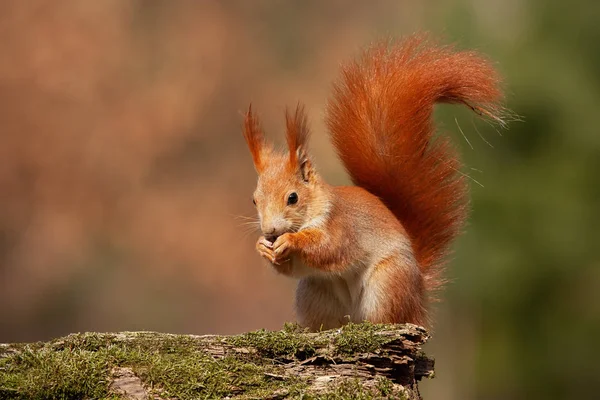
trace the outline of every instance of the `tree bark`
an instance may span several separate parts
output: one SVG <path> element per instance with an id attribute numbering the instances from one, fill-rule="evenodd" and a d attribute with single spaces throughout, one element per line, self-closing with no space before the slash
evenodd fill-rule
<path id="1" fill-rule="evenodd" d="M 292 326 L 273 332 L 261 331 L 233 336 L 209 336 L 177 335 L 146 332 L 128 332 L 113 334 L 76 334 L 44 343 L 0 345 L 0 398 L 50 397 L 66 392 L 85 397 L 116 395 L 129 399 L 246 398 L 282 399 L 303 396 L 307 398 L 393 398 L 420 399 L 417 382 L 424 377 L 433 378 L 434 361 L 422 353 L 421 347 L 429 337 L 426 329 L 413 325 L 389 325 L 351 324 L 341 329 L 309 333 Z M 91 369 L 82 376 L 73 378 L 72 386 L 59 389 L 60 382 L 80 372 L 81 365 Z M 78 387 L 78 383 L 98 374 L 98 382 L 90 380 Z M 70 369 L 71 358 L 78 360 L 74 370 Z"/>

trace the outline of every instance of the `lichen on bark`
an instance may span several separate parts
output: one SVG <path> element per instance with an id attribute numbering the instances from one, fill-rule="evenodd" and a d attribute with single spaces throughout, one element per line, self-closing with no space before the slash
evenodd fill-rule
<path id="1" fill-rule="evenodd" d="M 178 335 L 150 332 L 97 333 L 74 334 L 47 342 L 0 345 L 0 398 L 17 399 L 80 399 L 84 398 L 135 399 L 194 399 L 198 398 L 265 399 L 301 398 L 308 399 L 355 399 L 396 398 L 419 399 L 418 382 L 422 377 L 433 377 L 433 360 L 422 354 L 421 347 L 429 337 L 425 329 L 412 325 L 380 325 L 364 323 L 347 325 L 340 329 L 311 333 L 287 323 L 281 331 L 256 331 L 233 336 L 208 336 Z"/>

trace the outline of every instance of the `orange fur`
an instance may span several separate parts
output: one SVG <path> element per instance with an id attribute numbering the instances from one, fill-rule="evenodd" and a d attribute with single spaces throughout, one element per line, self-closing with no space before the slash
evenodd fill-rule
<path id="1" fill-rule="evenodd" d="M 307 119 L 304 107 L 300 104 L 298 104 L 293 118 L 287 109 L 285 114 L 286 120 L 286 126 L 287 132 L 286 137 L 288 145 L 290 158 L 290 164 L 292 168 L 295 168 L 298 163 L 298 156 L 306 156 L 303 154 L 299 154 L 299 152 L 303 152 L 309 138 L 310 133 L 307 126 Z M 301 163 L 306 160 L 300 160 Z"/>
<path id="2" fill-rule="evenodd" d="M 328 103 L 326 121 L 338 153 L 355 184 L 380 197 L 401 222 L 410 236 L 417 259 L 424 273 L 429 290 L 441 284 L 440 272 L 451 241 L 459 234 L 467 215 L 467 187 L 464 177 L 458 172 L 461 166 L 458 158 L 447 137 L 433 138 L 434 130 L 432 119 L 433 106 L 437 102 L 464 103 L 480 114 L 501 122 L 499 78 L 492 66 L 482 57 L 472 52 L 454 52 L 451 47 L 436 45 L 423 36 L 414 36 L 401 43 L 379 44 L 367 50 L 359 60 L 343 67 L 341 79 L 335 83 L 333 99 Z"/>
<path id="3" fill-rule="evenodd" d="M 268 151 L 257 122 L 249 110 L 243 130 L 258 173 L 258 181 L 254 196 L 263 234 L 256 244 L 257 251 L 282 274 L 300 279 L 296 296 L 296 307 L 299 323 L 312 329 L 337 327 L 349 319 L 355 321 L 427 324 L 427 294 L 441 284 L 440 273 L 449 245 L 459 232 L 467 215 L 467 190 L 464 178 L 457 172 L 461 165 L 447 138 L 433 138 L 434 128 L 431 118 L 435 102 L 464 103 L 480 114 L 500 121 L 498 78 L 488 62 L 471 52 L 455 52 L 451 48 L 430 43 L 422 37 L 414 36 L 401 43 L 389 43 L 377 45 L 366 51 L 360 59 L 342 67 L 342 77 L 334 84 L 334 94 L 327 107 L 326 122 L 339 155 L 357 187 L 333 187 L 324 182 L 309 161 L 306 149 L 309 132 L 303 107 L 298 106 L 293 116 L 286 111 L 288 155 Z"/>
<path id="4" fill-rule="evenodd" d="M 264 166 L 262 160 L 261 154 L 265 146 L 264 136 L 260 127 L 259 120 L 252 114 L 252 106 L 250 105 L 245 117 L 243 133 L 250 150 L 253 160 L 253 162 L 258 173 L 262 171 Z"/>

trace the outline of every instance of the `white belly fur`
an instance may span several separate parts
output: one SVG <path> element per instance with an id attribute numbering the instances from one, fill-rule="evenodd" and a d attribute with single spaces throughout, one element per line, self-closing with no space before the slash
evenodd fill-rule
<path id="1" fill-rule="evenodd" d="M 385 250 L 381 247 L 367 257 L 367 262 L 357 263 L 346 268 L 344 273 L 334 273 L 326 272 L 304 265 L 299 258 L 294 258 L 294 277 L 302 279 L 318 279 L 320 288 L 327 288 L 328 292 L 338 300 L 335 304 L 322 304 L 321 306 L 330 309 L 327 313 L 337 319 L 349 320 L 353 322 L 362 322 L 370 315 L 381 306 L 382 299 L 386 297 L 384 283 L 381 278 L 371 279 L 376 267 L 379 263 L 392 255 L 401 255 L 402 262 L 387 268 L 405 268 L 409 265 L 415 263 L 410 244 L 407 239 L 396 241 L 393 246 L 386 246 Z M 334 310 L 329 308 L 333 306 L 337 308 Z"/>

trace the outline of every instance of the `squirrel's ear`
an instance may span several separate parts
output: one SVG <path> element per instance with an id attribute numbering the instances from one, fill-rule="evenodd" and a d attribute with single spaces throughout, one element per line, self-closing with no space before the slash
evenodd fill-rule
<path id="1" fill-rule="evenodd" d="M 286 137 L 289 150 L 290 160 L 290 168 L 300 171 L 304 180 L 307 182 L 312 172 L 312 167 L 307 152 L 308 141 L 310 134 L 307 124 L 307 117 L 303 106 L 299 102 L 293 115 L 286 108 Z"/>
<path id="2" fill-rule="evenodd" d="M 313 166 L 309 157 L 307 153 L 304 149 L 304 147 L 300 147 L 297 151 L 297 167 L 299 171 L 302 178 L 305 182 L 309 182 L 312 179 L 314 171 Z"/>
<path id="3" fill-rule="evenodd" d="M 266 147 L 264 136 L 258 120 L 254 115 L 252 111 L 252 106 L 251 103 L 245 116 L 243 131 L 244 136 L 252 156 L 254 165 L 257 172 L 260 174 L 264 168 L 263 158 L 262 156 Z"/>

